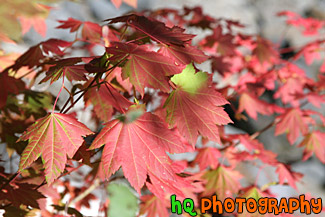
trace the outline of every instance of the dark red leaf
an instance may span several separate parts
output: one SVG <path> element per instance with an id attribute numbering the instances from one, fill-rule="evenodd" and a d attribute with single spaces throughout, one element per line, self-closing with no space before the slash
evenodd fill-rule
<path id="1" fill-rule="evenodd" d="M 143 97 L 145 87 L 150 87 L 159 89 L 165 92 L 169 92 L 170 88 L 168 82 L 167 76 L 173 75 L 181 72 L 184 67 L 180 66 L 169 58 L 162 55 L 158 53 L 151 51 L 145 46 L 140 46 L 133 44 L 126 44 L 114 42 L 111 47 L 106 48 L 106 52 L 113 55 L 110 60 L 120 60 L 124 58 L 128 58 L 128 61 L 125 65 L 122 70 L 122 76 L 124 79 L 129 78 L 131 83 L 135 86 L 136 90 L 140 92 Z"/>
<path id="2" fill-rule="evenodd" d="M 0 108 L 4 107 L 6 104 L 8 96 L 8 94 L 17 94 L 26 87 L 23 81 L 19 79 L 9 76 L 7 72 L 3 72 L 1 73 L 0 74 Z"/>
<path id="3" fill-rule="evenodd" d="M 167 46 L 162 46 L 159 52 L 168 57 L 174 60 L 177 64 L 181 64 L 186 65 L 192 63 L 192 62 L 201 63 L 207 60 L 209 58 L 202 51 L 192 46 L 186 44 L 184 47 L 177 46 L 173 45 Z"/>
<path id="4" fill-rule="evenodd" d="M 35 208 L 39 208 L 39 203 L 38 205 L 37 200 L 41 198 L 46 198 L 38 191 L 34 189 L 38 186 L 26 183 L 17 183 L 12 185 L 10 184 L 6 185 L 6 187 L 0 190 L 0 201 L 2 200 L 6 200 L 12 203 L 14 206 L 19 207 L 23 204 Z"/>
<path id="5" fill-rule="evenodd" d="M 153 19 L 141 16 L 134 14 L 130 14 L 132 15 L 128 15 L 115 18 L 106 20 L 111 24 L 114 23 L 122 22 L 126 23 L 139 31 L 140 31 L 147 35 L 152 39 L 160 43 L 168 45 L 174 45 L 183 46 L 187 42 L 191 40 L 195 36 L 193 35 L 184 33 L 185 30 L 179 27 L 175 26 L 171 28 L 168 27 L 163 23 Z"/>

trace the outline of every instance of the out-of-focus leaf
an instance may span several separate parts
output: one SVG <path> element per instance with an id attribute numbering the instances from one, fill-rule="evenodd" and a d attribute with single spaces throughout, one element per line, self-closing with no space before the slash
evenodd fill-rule
<path id="1" fill-rule="evenodd" d="M 131 188 L 124 184 L 115 182 L 108 185 L 107 189 L 109 196 L 109 201 L 110 201 L 108 209 L 108 216 L 111 217 L 119 216 L 124 217 L 135 217 L 138 209 L 138 200 L 134 193 L 133 193 Z"/>

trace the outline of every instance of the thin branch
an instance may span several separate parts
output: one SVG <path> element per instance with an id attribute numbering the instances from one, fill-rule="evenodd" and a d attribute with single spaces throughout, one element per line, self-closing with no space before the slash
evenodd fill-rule
<path id="1" fill-rule="evenodd" d="M 65 109 L 67 105 L 70 100 L 70 96 L 69 98 L 66 102 L 63 107 L 60 111 L 60 113 L 66 113 L 80 100 L 90 88 L 95 82 L 98 79 L 103 75 L 103 73 L 107 72 L 107 74 L 110 74 L 114 68 L 116 68 L 119 64 L 125 60 L 125 58 L 123 58 L 123 59 L 111 67 L 106 70 L 106 71 L 99 73 L 97 73 L 93 80 L 91 82 L 86 88 L 82 94 L 75 100 L 73 104 L 72 104 L 65 110 L 63 109 Z"/>
<path id="2" fill-rule="evenodd" d="M 98 187 L 101 183 L 99 179 L 97 179 L 99 178 L 95 179 L 92 185 L 91 185 L 84 191 L 70 202 L 68 204 L 67 202 L 67 207 L 69 207 L 75 204 L 86 197 L 89 194 Z"/>
<path id="3" fill-rule="evenodd" d="M 260 135 L 264 132 L 266 131 L 278 123 L 278 120 L 276 119 L 274 120 L 266 126 L 260 130 L 256 132 L 250 136 L 250 139 L 254 139 Z"/>
<path id="4" fill-rule="evenodd" d="M 32 69 L 27 72 L 23 75 L 16 79 L 21 79 L 30 74 L 33 72 L 35 72 L 36 68 L 33 67 Z"/>
<path id="5" fill-rule="evenodd" d="M 100 86 L 101 85 L 107 82 L 105 81 L 98 83 L 89 87 L 89 89 Z M 75 95 L 80 93 L 86 90 L 86 88 L 83 89 L 76 92 L 75 91 Z"/>

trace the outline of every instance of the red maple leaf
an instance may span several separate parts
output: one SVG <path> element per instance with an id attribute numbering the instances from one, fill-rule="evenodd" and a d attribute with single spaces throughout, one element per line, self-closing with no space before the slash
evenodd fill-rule
<path id="1" fill-rule="evenodd" d="M 41 43 L 42 48 L 44 53 L 48 55 L 49 55 L 50 52 L 56 54 L 60 56 L 63 56 L 65 54 L 61 49 L 61 48 L 65 48 L 71 46 L 72 44 L 72 42 L 70 42 L 58 39 L 50 39 L 46 41 Z"/>
<path id="2" fill-rule="evenodd" d="M 62 68 L 63 75 L 64 74 L 67 78 L 68 80 L 73 81 L 73 80 L 78 81 L 87 81 L 87 79 L 85 75 L 87 72 L 84 65 L 74 65 L 72 66 L 66 66 Z"/>
<path id="3" fill-rule="evenodd" d="M 252 94 L 247 93 L 243 93 L 240 97 L 239 101 L 239 105 L 238 112 L 240 113 L 244 111 L 245 110 L 247 114 L 255 120 L 257 120 L 257 113 L 263 114 L 265 115 L 269 115 L 273 113 L 272 104 L 270 104 L 258 99 L 257 97 Z"/>
<path id="4" fill-rule="evenodd" d="M 229 60 L 228 56 L 212 56 L 211 58 L 212 62 L 211 65 L 211 69 L 212 71 L 216 71 L 223 76 L 224 76 L 228 73 L 234 72 L 238 70 L 233 70 L 234 66 L 233 68 L 234 63 L 234 59 L 231 59 Z M 238 71 L 240 71 L 239 69 Z"/>
<path id="5" fill-rule="evenodd" d="M 256 55 L 259 60 L 259 61 L 262 65 L 264 62 L 268 62 L 271 63 L 278 58 L 278 54 L 277 53 L 272 46 L 271 42 L 265 39 L 260 38 L 262 37 L 257 37 L 256 44 L 256 46 L 253 51 L 253 55 Z"/>
<path id="6" fill-rule="evenodd" d="M 227 56 L 236 55 L 236 44 L 232 41 L 234 41 L 234 36 L 228 33 L 227 34 L 223 34 L 222 32 L 222 28 L 219 26 L 213 30 L 213 34 L 205 38 L 201 43 L 204 46 L 212 48 L 213 50 L 212 52 L 214 53 L 216 48 L 218 53 L 219 53 L 224 56 Z"/>
<path id="7" fill-rule="evenodd" d="M 241 143 L 242 144 L 244 145 L 248 152 L 253 152 L 257 150 L 261 150 L 264 149 L 263 144 L 258 141 L 258 140 L 253 139 L 252 140 L 248 134 L 242 134 L 244 135 L 239 135 L 238 137 Z"/>
<path id="8" fill-rule="evenodd" d="M 94 87 L 94 88 L 89 89 L 86 93 L 84 97 L 84 99 L 87 105 L 90 103 L 94 106 L 94 109 L 95 113 L 99 119 L 105 122 L 107 122 L 111 119 L 113 112 L 113 108 L 117 109 L 118 111 L 122 112 L 127 108 L 133 104 L 123 96 L 114 88 L 110 85 L 104 85 L 99 88 Z"/>
<path id="9" fill-rule="evenodd" d="M 83 39 L 88 40 L 92 42 L 99 42 L 101 38 L 102 32 L 102 30 L 101 26 L 95 23 L 87 21 L 83 23 L 82 34 Z"/>
<path id="10" fill-rule="evenodd" d="M 175 26 L 171 28 L 168 27 L 163 23 L 153 19 L 141 16 L 134 14 L 130 14 L 132 15 L 128 15 L 106 20 L 111 24 L 113 23 L 124 22 L 131 26 L 137 30 L 147 35 L 152 39 L 160 43 L 168 45 L 174 45 L 183 46 L 187 42 L 191 40 L 195 36 L 193 35 L 184 33 L 185 30 L 179 27 Z"/>
<path id="11" fill-rule="evenodd" d="M 322 163 L 324 163 L 325 165 L 325 144 L 324 140 L 325 136 L 325 133 L 320 131 L 313 131 L 305 136 L 304 140 L 301 142 L 299 146 L 301 147 L 305 147 L 304 151 L 303 160 L 307 160 L 314 152 L 316 156 Z"/>
<path id="12" fill-rule="evenodd" d="M 162 55 L 158 53 L 151 51 L 145 46 L 140 46 L 133 44 L 127 44 L 114 42 L 110 47 L 106 48 L 106 52 L 113 55 L 110 60 L 120 60 L 124 58 L 129 58 L 122 70 L 122 77 L 125 79 L 129 77 L 130 81 L 140 93 L 143 97 L 145 87 L 150 87 L 159 89 L 165 92 L 169 92 L 170 88 L 168 82 L 167 76 L 176 74 L 181 72 L 183 67 L 177 64 L 169 58 Z"/>
<path id="13" fill-rule="evenodd" d="M 290 166 L 280 163 L 277 166 L 276 173 L 278 173 L 279 177 L 279 184 L 281 185 L 285 183 L 285 180 L 287 180 L 287 183 L 292 187 L 297 190 L 296 182 L 300 179 L 302 178 L 302 174 L 300 173 L 295 172 L 291 171 L 291 170 Z"/>
<path id="14" fill-rule="evenodd" d="M 197 202 L 197 195 L 194 193 L 199 193 L 203 191 L 204 190 L 201 175 L 196 175 L 184 177 L 180 176 L 175 176 L 175 180 L 168 180 L 161 177 L 160 178 L 151 173 L 150 174 L 150 183 L 148 180 L 146 183 L 147 188 L 160 199 L 163 200 L 174 194 L 181 200 L 186 198 L 190 198 Z"/>
<path id="15" fill-rule="evenodd" d="M 85 65 L 81 64 L 77 65 L 74 65 L 82 62 L 82 58 L 74 57 L 70 58 L 68 58 L 56 61 L 51 61 L 47 62 L 50 67 L 46 73 L 46 77 L 41 80 L 40 83 L 45 82 L 51 79 L 51 84 L 55 81 L 56 81 L 64 75 L 71 81 L 73 80 L 80 81 L 87 81 L 87 76 L 86 78 L 85 74 L 88 73 L 85 68 Z"/>
<path id="16" fill-rule="evenodd" d="M 207 60 L 209 58 L 202 51 L 192 46 L 186 44 L 184 47 L 172 45 L 168 46 L 162 46 L 159 52 L 175 61 L 178 65 L 181 64 L 186 65 L 192 63 L 192 62 L 201 63 Z"/>
<path id="17" fill-rule="evenodd" d="M 210 79 L 212 78 L 203 72 L 199 72 L 195 73 L 195 69 L 192 65 L 188 65 L 181 74 L 175 76 L 171 79 L 178 87 L 172 92 L 166 101 L 164 106 L 167 111 L 167 122 L 172 126 L 176 125 L 181 134 L 193 145 L 196 143 L 198 135 L 200 134 L 214 141 L 220 142 L 219 134 L 217 125 L 224 125 L 232 122 L 226 112 L 220 106 L 229 103 L 226 99 L 211 86 Z M 188 80 L 192 80 L 191 84 Z"/>
<path id="18" fill-rule="evenodd" d="M 45 57 L 39 44 L 36 45 L 31 47 L 15 61 L 13 68 L 16 72 L 19 69 L 23 66 L 28 66 L 28 68 L 31 68 L 40 64 L 41 60 L 45 58 Z"/>
<path id="19" fill-rule="evenodd" d="M 165 217 L 169 215 L 167 209 L 166 210 L 167 204 L 167 203 L 163 200 L 160 199 L 154 195 L 144 195 L 139 199 L 141 199 L 140 210 L 140 215 L 142 215 L 146 214 L 147 217 Z"/>
<path id="20" fill-rule="evenodd" d="M 90 149 L 94 149 L 99 148 L 105 144 L 103 152 L 101 164 L 102 172 L 107 179 L 122 166 L 123 171 L 125 176 L 133 187 L 140 193 L 141 188 L 145 182 L 149 171 L 159 178 L 161 177 L 167 180 L 175 180 L 175 174 L 172 169 L 171 165 L 171 161 L 165 152 L 174 153 L 183 151 L 186 149 L 178 136 L 170 131 L 162 120 L 153 114 L 145 112 L 141 109 L 130 107 L 129 111 L 118 119 L 110 121 L 96 137 Z"/>
<path id="21" fill-rule="evenodd" d="M 69 20 L 58 20 L 59 23 L 63 23 L 61 25 L 56 27 L 57 28 L 66 29 L 70 29 L 70 32 L 74 32 L 78 30 L 82 24 L 82 21 L 77 20 L 70 17 L 70 18 L 67 19 Z"/>
<path id="22" fill-rule="evenodd" d="M 60 174 L 64 170 L 67 159 L 66 156 L 72 158 L 77 150 L 82 144 L 84 140 L 82 137 L 93 133 L 88 128 L 70 115 L 56 113 L 52 113 L 38 120 L 24 132 L 18 141 L 29 140 L 29 142 L 22 154 L 19 167 L 20 171 L 30 166 L 40 155 L 42 158 L 44 163 L 46 179 L 48 183 L 52 183 Z"/>
<path id="23" fill-rule="evenodd" d="M 26 34 L 30 29 L 31 27 L 35 28 L 33 29 L 42 36 L 45 37 L 46 35 L 47 26 L 46 25 L 45 18 L 39 16 L 29 17 L 22 16 L 18 18 L 21 24 L 22 30 L 22 35 Z"/>
<path id="24" fill-rule="evenodd" d="M 82 26 L 81 34 L 83 39 L 86 40 L 88 40 L 92 42 L 99 42 L 101 38 L 102 33 L 102 29 L 101 26 L 96 23 L 90 22 L 89 21 L 83 22 L 72 18 L 68 18 L 68 20 L 58 20 L 59 24 L 60 22 L 62 24 L 58 26 L 55 28 L 66 29 L 70 29 L 70 32 L 75 32 Z"/>
<path id="25" fill-rule="evenodd" d="M 48 40 L 40 43 L 34 46 L 29 49 L 16 60 L 13 69 L 17 71 L 19 69 L 23 66 L 28 66 L 28 68 L 32 68 L 32 67 L 40 65 L 45 57 L 51 53 L 57 55 L 62 56 L 65 54 L 61 49 L 61 48 L 65 48 L 69 46 L 71 46 L 72 42 L 68 42 L 63 40 L 55 39 L 50 39 Z"/>
<path id="26" fill-rule="evenodd" d="M 242 177 L 242 176 L 239 172 L 229 168 L 223 166 L 219 166 L 216 170 L 211 170 L 206 172 L 206 173 L 201 177 L 207 181 L 205 188 L 205 190 L 203 193 L 204 196 L 211 196 L 212 194 L 216 194 L 219 200 L 223 200 L 228 197 L 233 197 L 234 194 L 237 194 L 241 186 L 239 181 Z"/>
<path id="27" fill-rule="evenodd" d="M 150 182 L 146 182 L 146 185 L 150 191 L 151 192 L 157 196 L 158 198 L 163 199 L 170 195 L 175 194 L 180 198 L 186 198 L 186 196 L 183 191 L 183 188 L 190 187 L 191 187 L 191 182 L 190 182 L 184 178 L 179 176 L 175 176 L 173 180 L 162 178 L 164 177 L 158 177 L 151 173 L 149 173 L 150 178 Z"/>
<path id="28" fill-rule="evenodd" d="M 287 62 L 284 67 L 280 68 L 277 72 L 279 79 L 278 79 L 281 85 L 280 85 L 278 89 L 274 95 L 275 98 L 281 98 L 282 102 L 285 103 L 292 103 L 290 104 L 297 107 L 299 105 L 299 101 L 298 96 L 304 95 L 304 90 L 305 86 L 310 85 L 314 85 L 314 81 L 307 77 L 306 76 L 304 70 L 299 67 L 293 63 Z"/>
<path id="29" fill-rule="evenodd" d="M 234 167 L 241 162 L 246 161 L 251 161 L 255 160 L 255 158 L 250 152 L 246 151 L 240 150 L 240 148 L 231 146 L 227 148 L 224 154 L 225 156 L 228 160 L 231 166 Z"/>
<path id="30" fill-rule="evenodd" d="M 310 17 L 306 18 L 301 17 L 300 15 L 290 11 L 283 11 L 276 14 L 279 16 L 287 16 L 287 23 L 290 25 L 298 27 L 303 27 L 304 29 L 303 34 L 306 36 L 310 36 L 319 34 L 319 30 L 325 25 L 325 22 L 324 21 L 315 19 Z"/>
<path id="31" fill-rule="evenodd" d="M 288 109 L 285 113 L 277 117 L 280 120 L 276 126 L 275 133 L 276 136 L 285 133 L 287 133 L 287 137 L 290 144 L 292 144 L 296 141 L 300 134 L 305 135 L 308 131 L 308 126 L 306 122 L 306 118 L 304 116 L 302 111 L 298 108 L 291 108 L 293 109 Z"/>
<path id="32" fill-rule="evenodd" d="M 320 60 L 321 58 L 321 53 L 320 55 L 321 49 L 321 43 L 323 42 L 317 41 L 315 42 L 313 42 L 306 45 L 296 54 L 294 59 L 296 60 L 302 55 L 304 56 L 305 60 L 308 65 L 312 64 L 314 60 Z"/>
<path id="33" fill-rule="evenodd" d="M 48 70 L 46 74 L 47 74 L 45 78 L 40 81 L 40 83 L 48 81 L 50 78 L 51 80 L 51 84 L 55 81 L 56 81 L 63 76 L 63 75 L 67 77 L 68 80 L 73 81 L 86 81 L 88 80 L 85 74 L 88 73 L 85 68 L 85 65 L 72 65 L 60 66 L 59 64 L 57 65 L 52 67 Z"/>
<path id="34" fill-rule="evenodd" d="M 297 106 L 297 99 L 296 101 L 297 95 L 303 94 L 304 85 L 304 81 L 299 77 L 295 77 L 293 78 L 288 78 L 282 86 L 280 87 L 279 88 L 274 95 L 275 98 L 281 98 L 282 102 L 285 103 L 290 103 L 295 106 L 296 104 Z"/>
<path id="35" fill-rule="evenodd" d="M 218 167 L 219 163 L 219 158 L 223 157 L 222 156 L 220 151 L 216 148 L 210 147 L 205 147 L 207 148 L 202 148 L 197 151 L 199 151 L 196 157 L 194 162 L 198 163 L 200 170 L 204 170 L 205 168 L 210 167 L 211 169 L 215 169 Z"/>
<path id="36" fill-rule="evenodd" d="M 23 81 L 15 78 L 8 75 L 8 72 L 5 71 L 5 72 L 0 73 L 0 108 L 4 107 L 6 104 L 8 96 L 8 94 L 17 94 L 26 87 Z"/>
<path id="37" fill-rule="evenodd" d="M 196 7 L 192 8 L 184 7 L 184 15 L 192 15 L 191 19 L 189 22 L 189 26 L 191 26 L 200 27 L 204 29 L 208 28 L 210 29 L 212 24 L 216 21 L 213 17 L 209 16 L 204 14 L 202 8 L 200 7 Z"/>
<path id="38" fill-rule="evenodd" d="M 247 134 L 243 134 L 245 135 L 234 135 L 233 138 L 238 138 L 240 141 L 241 145 L 245 145 L 243 146 L 248 150 L 243 152 L 242 147 L 235 146 L 237 147 L 228 147 L 225 154 L 230 162 L 232 166 L 236 166 L 239 163 L 243 161 L 253 161 L 258 159 L 266 164 L 273 165 L 277 164 L 277 160 L 276 159 L 277 155 L 271 151 L 265 149 L 262 143 L 255 139 L 253 139 Z"/>

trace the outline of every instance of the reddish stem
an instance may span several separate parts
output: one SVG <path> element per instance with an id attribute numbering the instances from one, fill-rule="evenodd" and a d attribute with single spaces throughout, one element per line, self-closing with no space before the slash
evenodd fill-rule
<path id="1" fill-rule="evenodd" d="M 53 104 L 52 115 L 54 113 L 55 107 L 57 102 L 62 90 L 63 90 L 64 86 L 64 78 L 65 74 L 63 72 L 63 77 L 62 84 L 61 88 L 56 98 L 54 105 Z"/>

